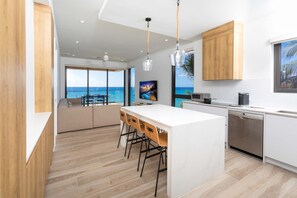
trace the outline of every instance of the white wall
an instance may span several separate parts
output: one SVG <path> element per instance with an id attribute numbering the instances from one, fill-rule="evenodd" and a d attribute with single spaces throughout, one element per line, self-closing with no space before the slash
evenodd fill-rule
<path id="1" fill-rule="evenodd" d="M 60 60 L 60 73 L 59 77 L 60 81 L 60 98 L 65 98 L 65 67 L 68 66 L 73 66 L 90 68 L 94 68 L 111 69 L 126 69 L 127 67 L 127 63 L 118 62 L 108 61 L 107 63 L 103 63 L 101 60 L 85 59 L 77 58 L 65 57 L 61 57 Z"/>
<path id="2" fill-rule="evenodd" d="M 193 47 L 195 52 L 195 67 L 194 92 L 209 92 L 213 97 L 222 102 L 237 103 L 238 92 L 250 92 L 250 105 L 289 109 L 297 110 L 297 94 L 291 93 L 273 93 L 273 55 L 272 46 L 270 43 L 270 39 L 293 32 L 297 32 L 297 28 L 295 20 L 297 16 L 294 8 L 297 6 L 295 1 L 286 0 L 284 4 L 278 5 L 277 10 L 272 10 L 268 15 L 255 19 L 244 24 L 245 29 L 244 36 L 244 76 L 242 81 L 202 81 L 202 40 L 198 40 L 183 47 L 186 48 Z M 170 105 L 171 91 L 171 70 L 169 56 L 173 49 L 159 52 L 151 55 L 153 62 L 153 69 L 150 73 L 142 71 L 142 62 L 144 58 L 138 59 L 130 62 L 128 66 L 135 66 L 136 70 L 136 101 L 140 101 L 138 95 L 139 81 L 146 80 L 158 80 L 158 91 L 159 99 L 158 103 L 166 104 Z"/>
<path id="3" fill-rule="evenodd" d="M 142 67 L 142 63 L 145 59 L 145 57 L 129 62 L 129 66 L 135 67 L 135 102 L 146 102 L 144 103 L 151 102 L 151 101 L 139 99 L 139 82 L 141 81 L 152 80 L 157 80 L 158 82 L 158 101 L 152 103 L 159 103 L 164 104 L 171 105 L 171 65 L 169 57 L 171 51 L 169 50 L 165 50 L 160 52 L 152 54 L 150 56 L 153 61 L 153 66 L 152 71 L 146 72 L 148 71 L 143 71 Z"/>

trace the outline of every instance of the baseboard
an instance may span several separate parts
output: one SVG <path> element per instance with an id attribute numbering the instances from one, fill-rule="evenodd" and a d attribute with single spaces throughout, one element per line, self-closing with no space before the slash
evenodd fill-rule
<path id="1" fill-rule="evenodd" d="M 297 173 L 297 167 L 292 166 L 287 164 L 271 158 L 267 157 L 265 157 L 265 162 L 278 166 L 284 169 L 288 170 L 292 172 Z"/>

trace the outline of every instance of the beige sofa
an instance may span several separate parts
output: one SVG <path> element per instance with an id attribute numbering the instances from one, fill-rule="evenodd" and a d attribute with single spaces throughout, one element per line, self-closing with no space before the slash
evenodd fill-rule
<path id="1" fill-rule="evenodd" d="M 119 113 L 121 106 L 120 104 L 103 105 L 91 106 L 81 106 L 80 99 L 61 99 L 59 103 L 58 110 L 58 133 L 87 129 L 98 127 L 114 125 L 120 124 L 120 120 Z"/>

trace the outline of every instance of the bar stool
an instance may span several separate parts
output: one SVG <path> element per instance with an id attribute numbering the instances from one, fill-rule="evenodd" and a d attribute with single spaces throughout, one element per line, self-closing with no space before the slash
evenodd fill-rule
<path id="1" fill-rule="evenodd" d="M 137 117 L 129 114 L 126 116 L 130 118 L 130 123 L 131 125 L 137 132 L 133 134 L 132 138 L 127 140 L 127 143 L 131 141 L 130 146 L 127 159 L 128 158 L 129 159 L 130 154 L 132 147 L 132 145 L 136 144 L 141 143 L 146 140 L 144 133 L 144 126 Z M 137 134 L 140 133 L 142 134 Z M 137 163 L 139 164 L 139 162 Z M 137 166 L 139 167 L 139 165 Z"/>
<path id="2" fill-rule="evenodd" d="M 155 153 L 150 155 L 148 155 L 149 149 L 148 145 L 146 150 L 145 157 L 143 163 L 142 170 L 140 176 L 141 177 L 142 176 L 146 160 L 146 159 L 154 156 L 159 155 L 159 159 L 157 176 L 155 190 L 155 198 L 157 195 L 157 190 L 159 177 L 159 173 L 167 170 L 167 152 L 168 138 L 167 133 L 159 133 L 157 128 L 155 126 L 145 122 L 144 125 L 144 132 L 146 136 L 149 140 L 151 140 L 157 144 L 158 146 L 159 153 Z M 162 157 L 163 159 L 163 154 L 165 151 L 165 168 L 161 169 L 160 170 L 161 162 Z"/>
<path id="3" fill-rule="evenodd" d="M 127 136 L 127 140 L 129 139 L 129 135 L 131 134 L 135 134 L 136 133 L 135 129 L 134 131 L 130 131 L 131 127 L 131 125 L 130 121 L 127 116 L 126 113 L 120 110 L 120 119 L 123 123 L 121 131 L 118 142 L 117 148 L 119 148 L 120 142 L 122 136 Z M 124 156 L 126 156 L 127 148 L 127 141 L 126 144 L 125 152 Z M 126 133 L 123 133 L 124 129 L 125 125 L 126 127 Z M 127 130 L 127 126 L 128 128 L 128 133 Z"/>

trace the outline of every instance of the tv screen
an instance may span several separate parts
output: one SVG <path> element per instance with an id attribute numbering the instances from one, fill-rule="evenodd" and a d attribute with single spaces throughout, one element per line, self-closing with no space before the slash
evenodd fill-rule
<path id="1" fill-rule="evenodd" d="M 157 101 L 157 81 L 142 81 L 141 83 L 140 81 L 139 94 L 140 99 L 144 99 L 148 100 Z"/>

